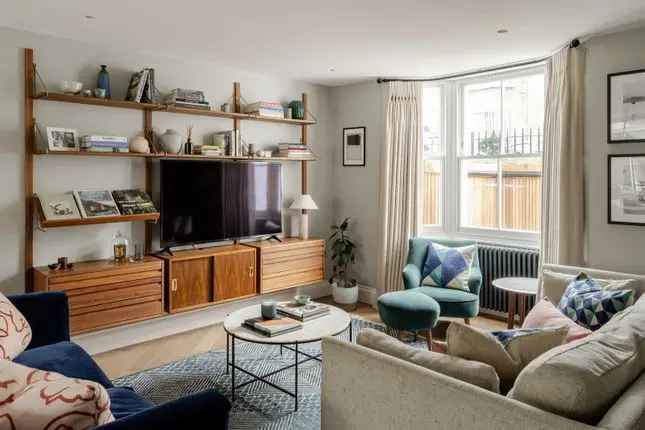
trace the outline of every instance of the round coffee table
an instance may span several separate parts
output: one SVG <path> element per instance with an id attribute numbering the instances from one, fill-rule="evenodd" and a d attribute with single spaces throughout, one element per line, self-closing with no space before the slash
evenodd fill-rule
<path id="1" fill-rule="evenodd" d="M 526 298 L 530 296 L 536 296 L 538 288 L 538 278 L 511 277 L 495 279 L 492 283 L 494 287 L 507 292 L 508 296 L 508 312 L 507 327 L 510 329 L 514 328 L 516 309 L 516 297 L 517 299 L 519 308 L 520 324 L 523 324 L 526 314 Z"/>
<path id="2" fill-rule="evenodd" d="M 224 329 L 227 335 L 227 360 L 226 373 L 231 369 L 231 386 L 232 400 L 235 401 L 235 393 L 237 389 L 257 381 L 265 383 L 295 398 L 295 410 L 298 410 L 298 371 L 299 365 L 311 360 L 321 361 L 321 354 L 311 355 L 300 350 L 299 345 L 320 341 L 325 336 L 336 336 L 348 330 L 350 342 L 352 341 L 351 317 L 348 313 L 339 308 L 329 305 L 330 314 L 302 323 L 302 329 L 272 337 L 264 336 L 242 325 L 245 320 L 260 316 L 260 305 L 256 304 L 243 308 L 228 315 L 224 321 Z M 259 344 L 280 346 L 280 353 L 284 348 L 294 352 L 294 363 L 263 375 L 257 375 L 248 370 L 236 365 L 236 341 L 244 341 Z M 295 368 L 295 379 L 293 392 L 275 384 L 266 378 L 291 368 Z M 252 379 L 236 385 L 235 381 L 236 375 L 236 369 L 250 376 Z M 299 359 L 301 355 L 305 359 Z"/>

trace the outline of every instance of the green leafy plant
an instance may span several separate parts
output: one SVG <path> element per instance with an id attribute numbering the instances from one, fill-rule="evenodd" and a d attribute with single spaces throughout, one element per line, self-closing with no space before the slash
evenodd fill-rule
<path id="1" fill-rule="evenodd" d="M 349 225 L 351 218 L 345 218 L 340 225 L 335 225 L 331 226 L 331 234 L 327 242 L 332 254 L 333 266 L 333 274 L 329 281 L 332 285 L 335 281 L 339 287 L 351 287 L 355 286 L 357 281 L 349 277 L 350 268 L 355 261 L 355 252 L 356 246 L 352 241 L 348 233 Z"/>

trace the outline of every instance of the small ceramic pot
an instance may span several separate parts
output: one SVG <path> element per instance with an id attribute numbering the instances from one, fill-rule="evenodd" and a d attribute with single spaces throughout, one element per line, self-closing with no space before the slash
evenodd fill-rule
<path id="1" fill-rule="evenodd" d="M 94 96 L 101 99 L 106 98 L 106 90 L 102 88 L 95 88 L 94 91 Z"/>
<path id="2" fill-rule="evenodd" d="M 130 141 L 129 147 L 131 152 L 138 153 L 150 153 L 150 146 L 148 140 L 142 135 L 138 135 Z"/>
<path id="3" fill-rule="evenodd" d="M 311 301 L 311 297 L 308 295 L 297 295 L 294 297 L 294 301 L 299 305 L 307 305 Z"/>
<path id="4" fill-rule="evenodd" d="M 261 303 L 261 314 L 264 319 L 275 319 L 277 316 L 277 305 L 275 301 L 266 301 Z"/>
<path id="5" fill-rule="evenodd" d="M 168 153 L 173 154 L 178 154 L 182 147 L 182 143 L 183 139 L 181 134 L 177 131 L 172 129 L 168 129 L 165 133 L 159 136 L 163 150 Z"/>
<path id="6" fill-rule="evenodd" d="M 358 285 L 351 287 L 339 287 L 335 282 L 332 286 L 332 295 L 335 302 L 339 304 L 351 305 L 355 305 L 358 301 L 359 291 Z"/>

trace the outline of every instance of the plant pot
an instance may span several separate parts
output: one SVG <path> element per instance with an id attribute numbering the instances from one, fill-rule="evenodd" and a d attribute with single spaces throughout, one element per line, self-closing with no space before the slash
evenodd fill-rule
<path id="1" fill-rule="evenodd" d="M 340 304 L 351 305 L 355 305 L 358 301 L 359 290 L 358 285 L 351 287 L 347 288 L 338 286 L 335 282 L 332 286 L 332 294 L 334 302 Z"/>

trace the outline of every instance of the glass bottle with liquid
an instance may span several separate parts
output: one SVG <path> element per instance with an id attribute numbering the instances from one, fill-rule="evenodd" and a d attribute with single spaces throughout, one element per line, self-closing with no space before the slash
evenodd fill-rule
<path id="1" fill-rule="evenodd" d="M 128 240 L 118 231 L 113 239 L 113 245 L 114 261 L 117 263 L 123 263 L 127 261 L 127 256 Z"/>

